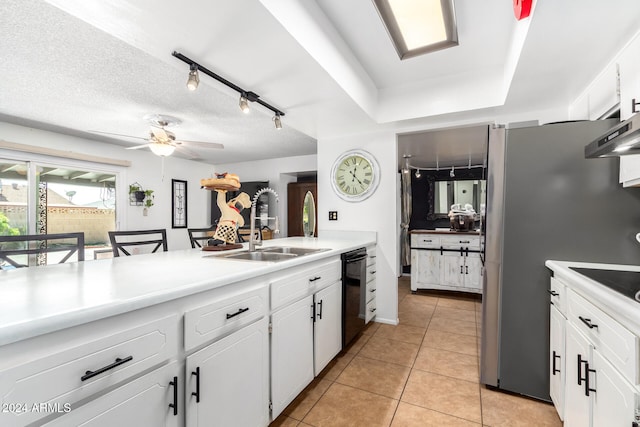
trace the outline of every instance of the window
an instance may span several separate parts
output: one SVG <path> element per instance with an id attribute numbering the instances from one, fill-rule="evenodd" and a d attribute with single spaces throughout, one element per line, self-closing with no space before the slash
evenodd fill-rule
<path id="1" fill-rule="evenodd" d="M 44 161 L 19 161 L 0 158 L 0 235 L 31 234 L 47 234 L 81 232 L 85 233 L 85 260 L 95 259 L 93 251 L 109 247 L 108 231 L 116 229 L 116 187 L 117 171 L 99 170 L 99 165 L 93 170 L 85 165 L 69 165 L 51 164 Z M 35 262 L 46 264 L 58 263 L 57 253 L 48 253 L 46 259 L 37 261 L 30 260 L 30 266 Z"/>

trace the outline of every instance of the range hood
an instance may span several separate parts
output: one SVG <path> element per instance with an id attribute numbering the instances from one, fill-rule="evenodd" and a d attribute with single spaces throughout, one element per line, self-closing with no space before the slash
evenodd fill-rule
<path id="1" fill-rule="evenodd" d="M 597 138 L 585 147 L 585 158 L 611 157 L 617 157 L 625 155 L 640 154 L 640 112 L 627 120 L 616 125 L 604 134 Z"/>

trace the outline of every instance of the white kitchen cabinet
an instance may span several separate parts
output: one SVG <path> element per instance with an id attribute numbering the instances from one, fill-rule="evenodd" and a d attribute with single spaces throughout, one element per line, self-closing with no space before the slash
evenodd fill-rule
<path id="1" fill-rule="evenodd" d="M 316 293 L 314 297 L 316 310 L 316 316 L 314 334 L 314 372 L 317 376 L 324 368 L 335 356 L 341 350 L 342 342 L 342 287 L 340 281 Z"/>
<path id="2" fill-rule="evenodd" d="M 566 354 L 567 358 L 565 366 L 567 371 L 566 376 L 564 418 L 564 427 L 581 427 L 590 426 L 591 414 L 591 408 L 589 399 L 585 395 L 585 364 L 591 359 L 591 347 L 586 338 L 573 324 L 569 322 L 566 328 Z"/>
<path id="3" fill-rule="evenodd" d="M 552 304 L 550 307 L 550 366 L 549 376 L 550 382 L 550 396 L 561 420 L 564 419 L 564 399 L 566 367 L 565 360 L 566 317 Z"/>
<path id="4" fill-rule="evenodd" d="M 587 367 L 594 370 L 584 374 L 589 376 L 589 385 L 595 391 L 591 392 L 593 405 L 593 422 L 592 427 L 631 426 L 633 422 L 637 420 L 635 411 L 640 402 L 636 402 L 637 392 L 613 366 L 595 349 L 592 357 L 593 363 Z"/>
<path id="5" fill-rule="evenodd" d="M 482 293 L 482 260 L 480 256 L 480 237 L 476 235 L 467 235 L 452 232 L 438 234 L 420 233 L 412 234 L 412 263 L 411 288 L 413 292 L 419 289 L 438 289 L 477 293 Z"/>
<path id="6" fill-rule="evenodd" d="M 187 378 L 185 390 L 186 412 L 186 426 L 190 427 L 214 425 L 231 426 L 266 426 L 269 421 L 269 368 L 268 319 L 264 319 L 247 326 L 187 357 L 186 362 L 186 372 Z"/>
<path id="7" fill-rule="evenodd" d="M 178 427 L 183 414 L 177 388 L 179 381 L 177 362 L 173 362 L 155 370 L 106 394 L 98 399 L 93 400 L 86 404 L 78 407 L 72 406 L 70 412 L 43 425 L 50 427 L 65 427 L 69 426 L 96 427 L 130 426 L 143 427 Z"/>
<path id="8" fill-rule="evenodd" d="M 272 419 L 276 418 L 285 408 L 314 378 L 313 353 L 314 349 L 313 328 L 313 295 L 310 295 L 296 302 L 291 304 L 272 314 L 271 319 L 272 326 L 271 343 L 271 383 Z"/>

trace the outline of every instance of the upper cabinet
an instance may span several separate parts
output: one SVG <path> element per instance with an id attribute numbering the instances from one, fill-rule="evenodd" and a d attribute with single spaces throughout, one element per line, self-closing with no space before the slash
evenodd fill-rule
<path id="1" fill-rule="evenodd" d="M 579 98 L 575 100 L 569 109 L 569 115 L 571 120 L 596 120 L 606 116 L 617 108 L 620 102 L 620 98 L 618 66 L 616 63 L 610 63 L 589 86 L 582 94 Z"/>

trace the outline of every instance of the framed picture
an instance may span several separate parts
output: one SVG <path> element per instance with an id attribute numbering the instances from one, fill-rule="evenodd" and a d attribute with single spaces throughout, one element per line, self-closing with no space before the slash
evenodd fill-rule
<path id="1" fill-rule="evenodd" d="M 187 228 L 187 181 L 182 180 L 172 179 L 172 228 Z"/>

